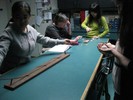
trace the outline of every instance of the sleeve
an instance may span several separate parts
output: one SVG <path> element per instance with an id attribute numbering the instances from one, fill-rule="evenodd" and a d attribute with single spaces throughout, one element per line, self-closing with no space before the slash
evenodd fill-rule
<path id="1" fill-rule="evenodd" d="M 9 49 L 9 48 L 11 41 L 11 36 L 7 33 L 9 32 L 5 31 L 1 34 L 0 35 L 0 67 L 2 63 Z"/>
<path id="2" fill-rule="evenodd" d="M 133 61 L 130 61 L 128 65 L 128 69 L 131 71 L 132 70 L 133 72 Z"/>
<path id="3" fill-rule="evenodd" d="M 71 28 L 71 24 L 72 23 L 68 24 L 65 26 L 65 30 L 68 32 L 69 38 L 72 38 L 72 32 Z"/>
<path id="4" fill-rule="evenodd" d="M 133 79 L 133 61 L 130 61 L 128 65 L 128 67 L 127 72 L 129 76 Z"/>
<path id="5" fill-rule="evenodd" d="M 109 32 L 109 28 L 106 20 L 105 17 L 102 16 L 101 21 L 102 25 L 104 29 L 104 30 L 99 36 L 99 37 L 103 37 L 104 36 Z"/>
<path id="6" fill-rule="evenodd" d="M 64 38 L 71 39 L 72 38 L 72 34 L 71 36 L 65 28 L 61 30 L 60 31 L 61 37 Z"/>
<path id="7" fill-rule="evenodd" d="M 59 44 L 64 44 L 65 42 L 65 40 L 53 39 L 49 37 L 45 37 L 45 36 L 38 33 L 37 40 L 37 42 L 43 45 L 44 46 L 52 47 L 53 46 Z"/>
<path id="8" fill-rule="evenodd" d="M 62 39 L 62 38 L 58 33 L 56 29 L 52 26 L 48 26 L 46 29 L 45 34 L 46 32 L 45 36 L 47 36 L 51 38 L 58 39 Z"/>
<path id="9" fill-rule="evenodd" d="M 90 16 L 86 17 L 84 21 L 82 22 L 81 27 L 85 29 L 89 26 L 87 26 L 89 18 L 89 17 Z"/>

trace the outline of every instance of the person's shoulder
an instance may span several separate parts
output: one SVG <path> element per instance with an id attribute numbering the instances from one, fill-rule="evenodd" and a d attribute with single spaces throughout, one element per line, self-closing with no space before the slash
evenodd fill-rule
<path id="1" fill-rule="evenodd" d="M 32 34 L 37 33 L 38 33 L 37 30 L 30 25 L 28 24 L 27 26 L 28 32 Z"/>
<path id="2" fill-rule="evenodd" d="M 55 25 L 53 24 L 49 25 L 48 24 L 47 28 L 55 28 Z"/>
<path id="3" fill-rule="evenodd" d="M 27 27 L 29 32 L 30 31 L 37 31 L 35 28 L 28 24 Z"/>
<path id="4" fill-rule="evenodd" d="M 49 25 L 45 28 L 52 28 L 53 26 L 54 25 Z"/>
<path id="5" fill-rule="evenodd" d="M 55 25 L 51 24 L 53 25 L 50 25 L 46 27 L 46 31 L 48 31 L 51 30 L 49 31 L 54 30 L 55 31 L 57 29 Z"/>
<path id="6" fill-rule="evenodd" d="M 106 19 L 105 16 L 101 16 L 101 19 L 104 20 Z"/>
<path id="7" fill-rule="evenodd" d="M 3 32 L 5 32 L 9 34 L 13 33 L 12 34 L 14 33 L 13 25 L 12 21 L 10 24 L 9 22 L 9 25 L 5 28 Z"/>
<path id="8" fill-rule="evenodd" d="M 32 27 L 32 26 L 28 24 L 27 27 L 27 28 L 35 30 L 33 29 L 36 29 Z"/>
<path id="9" fill-rule="evenodd" d="M 101 20 L 102 22 L 106 22 L 106 20 L 105 16 L 101 16 Z"/>
<path id="10" fill-rule="evenodd" d="M 3 31 L 3 32 L 0 33 L 0 38 L 2 36 L 7 37 L 11 39 L 13 38 L 14 30 L 13 31 L 12 26 L 8 25 Z"/>
<path id="11" fill-rule="evenodd" d="M 87 19 L 91 16 L 89 15 L 85 17 L 87 18 Z"/>

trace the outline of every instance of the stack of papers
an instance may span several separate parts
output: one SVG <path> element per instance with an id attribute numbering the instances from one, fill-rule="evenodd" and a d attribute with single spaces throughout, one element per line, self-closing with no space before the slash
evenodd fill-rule
<path id="1" fill-rule="evenodd" d="M 56 45 L 47 51 L 54 52 L 64 52 L 68 50 L 71 46 L 72 45 L 59 44 L 61 45 Z"/>

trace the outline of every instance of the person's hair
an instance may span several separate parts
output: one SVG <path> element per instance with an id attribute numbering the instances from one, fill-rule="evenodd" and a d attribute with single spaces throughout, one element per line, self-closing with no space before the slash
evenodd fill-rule
<path id="1" fill-rule="evenodd" d="M 30 15 L 31 15 L 31 11 L 30 7 L 28 3 L 24 1 L 18 1 L 14 3 L 12 7 L 12 17 L 14 17 L 23 9 Z"/>
<path id="2" fill-rule="evenodd" d="M 90 4 L 89 9 L 89 22 L 87 23 L 91 23 L 94 19 L 98 24 L 100 24 L 101 14 L 100 5 L 98 3 L 94 2 L 95 3 Z M 92 12 L 98 13 L 97 14 L 96 18 L 95 18 L 91 15 L 91 11 Z"/>
<path id="3" fill-rule="evenodd" d="M 55 24 L 56 26 L 59 22 L 63 22 L 67 20 L 68 20 L 68 18 L 65 14 L 59 13 L 60 14 L 56 14 L 53 20 L 53 21 Z"/>
<path id="4" fill-rule="evenodd" d="M 133 1 L 133 0 L 116 0 L 117 5 L 116 3 L 117 6 L 118 4 L 120 8 L 117 9 L 121 10 L 119 12 L 121 21 L 120 26 L 120 34 L 119 34 L 120 36 L 119 37 L 120 45 L 123 49 L 124 47 L 124 53 L 127 57 L 132 55 L 133 54 L 132 49 L 133 51 L 132 47 L 133 49 L 133 40 L 132 42 L 133 38 L 133 11 L 132 13 L 133 9 L 133 5 L 132 7 Z M 130 55 L 127 55 L 128 54 Z"/>
<path id="5" fill-rule="evenodd" d="M 17 17 L 17 15 L 23 8 L 31 17 L 31 11 L 30 7 L 28 3 L 24 1 L 18 1 L 14 3 L 12 7 L 12 18 L 9 20 L 7 26 L 6 24 L 6 28 L 8 26 L 10 22 L 13 22 L 13 18 Z"/>

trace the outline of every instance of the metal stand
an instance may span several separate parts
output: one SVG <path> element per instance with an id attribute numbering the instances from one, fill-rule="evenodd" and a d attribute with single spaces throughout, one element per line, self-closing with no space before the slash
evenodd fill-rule
<path id="1" fill-rule="evenodd" d="M 96 96 L 96 100 L 100 100 L 101 95 L 105 95 L 105 100 L 110 100 L 110 96 L 108 90 L 108 84 L 107 77 L 112 71 L 113 64 L 114 60 L 113 56 L 109 55 L 105 57 L 104 57 L 102 62 L 100 71 L 98 72 L 95 80 L 96 84 L 95 86 Z"/>

